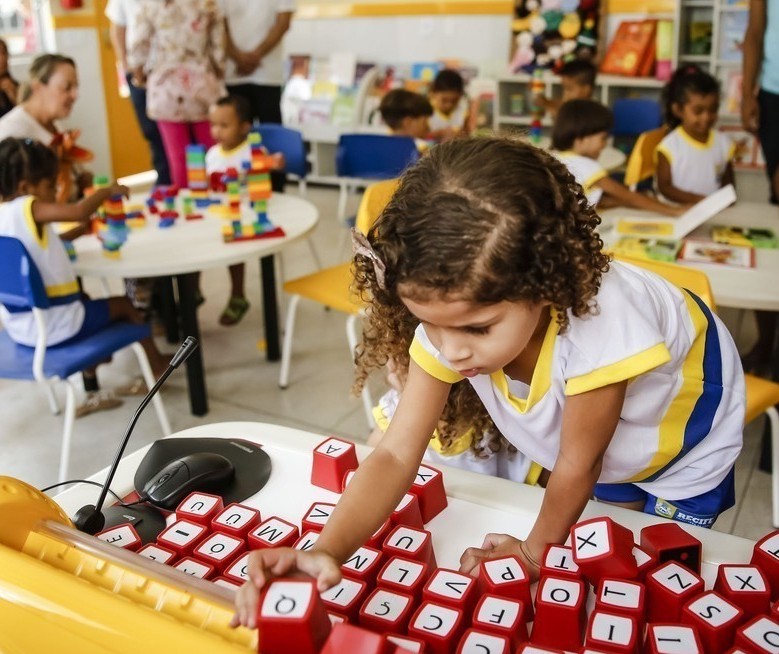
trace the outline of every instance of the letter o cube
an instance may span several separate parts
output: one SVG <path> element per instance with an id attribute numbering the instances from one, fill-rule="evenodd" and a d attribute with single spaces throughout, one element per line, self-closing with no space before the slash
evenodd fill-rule
<path id="1" fill-rule="evenodd" d="M 541 579 L 537 585 L 535 608 L 535 619 L 532 630 L 531 639 L 532 643 L 543 646 L 568 650 L 576 650 L 581 646 L 586 620 L 586 591 L 584 583 L 579 580 L 548 575 Z"/>
<path id="2" fill-rule="evenodd" d="M 741 647 L 751 653 L 764 654 L 776 654 L 779 650 L 779 622 L 766 616 L 758 616 L 739 628 L 736 633 L 735 644 L 737 647 Z"/>

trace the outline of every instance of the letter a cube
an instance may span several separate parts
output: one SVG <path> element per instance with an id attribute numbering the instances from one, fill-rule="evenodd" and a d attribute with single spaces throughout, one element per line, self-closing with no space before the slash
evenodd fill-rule
<path id="1" fill-rule="evenodd" d="M 665 523 L 651 525 L 643 528 L 640 533 L 640 545 L 642 549 L 657 560 L 659 565 L 673 560 L 687 567 L 695 573 L 700 575 L 701 557 L 701 542 L 694 537 L 676 522 L 663 522 Z"/>
<path id="2" fill-rule="evenodd" d="M 424 641 L 427 646 L 426 651 L 432 654 L 450 654 L 455 648 L 464 630 L 464 617 L 462 611 L 451 607 L 428 602 L 424 602 L 413 615 L 409 623 L 408 634 Z"/>
<path id="3" fill-rule="evenodd" d="M 394 528 L 387 536 L 381 549 L 387 557 L 398 556 L 427 564 L 432 569 L 436 568 L 436 560 L 432 544 L 432 537 L 429 531 L 416 529 L 400 525 Z"/>
<path id="4" fill-rule="evenodd" d="M 249 549 L 260 549 L 274 547 L 289 547 L 293 546 L 300 536 L 299 527 L 280 518 L 274 516 L 265 520 L 258 526 L 249 532 L 248 539 Z"/>
<path id="5" fill-rule="evenodd" d="M 639 626 L 643 628 L 646 605 L 646 595 L 644 586 L 640 583 L 632 581 L 603 578 L 598 586 L 595 598 L 595 609 L 634 618 Z"/>
<path id="6" fill-rule="evenodd" d="M 661 622 L 676 623 L 680 621 L 682 607 L 691 599 L 704 592 L 704 583 L 701 577 L 675 561 L 671 561 L 657 568 L 648 574 L 646 578 L 647 604 L 647 622 L 652 623 Z"/>
<path id="7" fill-rule="evenodd" d="M 574 559 L 585 577 L 593 584 L 597 584 L 602 577 L 625 579 L 634 579 L 637 574 L 637 565 L 632 553 L 634 545 L 632 531 L 606 517 L 599 517 L 575 524 L 571 529 L 571 541 Z"/>
<path id="8" fill-rule="evenodd" d="M 774 620 L 766 616 L 758 616 L 739 628 L 736 633 L 735 645 L 742 648 L 751 653 L 760 654 L 776 654 L 779 650 L 779 621 Z"/>
<path id="9" fill-rule="evenodd" d="M 211 522 L 211 528 L 215 531 L 219 531 L 236 537 L 245 539 L 250 531 L 261 522 L 261 516 L 259 510 L 237 503 L 232 503 L 226 507 L 218 514 L 214 518 Z"/>
<path id="10" fill-rule="evenodd" d="M 560 578 L 549 575 L 544 577 L 539 581 L 536 592 L 535 617 L 531 637 L 531 643 L 547 647 L 574 650 L 581 646 L 586 620 L 586 591 L 583 581 L 566 578 Z"/>
<path id="11" fill-rule="evenodd" d="M 462 610 L 465 615 L 470 615 L 476 602 L 476 591 L 477 583 L 475 578 L 452 570 L 444 569 L 435 569 L 423 589 L 423 601 L 447 605 Z"/>
<path id="12" fill-rule="evenodd" d="M 314 580 L 277 579 L 270 583 L 264 593 L 258 606 L 258 650 L 264 654 L 287 654 L 291 652 L 298 654 L 316 654 L 321 650 L 331 630 L 331 624 L 324 605 L 321 601 Z"/>
<path id="13" fill-rule="evenodd" d="M 734 641 L 736 629 L 743 621 L 744 614 L 741 609 L 714 591 L 710 591 L 697 596 L 684 605 L 681 616 L 681 622 L 695 626 L 706 654 L 722 654 Z"/>
<path id="14" fill-rule="evenodd" d="M 522 619 L 526 622 L 533 619 L 533 612 L 529 576 L 524 566 L 518 557 L 514 556 L 485 560 L 480 564 L 478 579 L 481 593 L 515 599 L 522 603 L 524 613 Z"/>
<path id="15" fill-rule="evenodd" d="M 361 626 L 379 633 L 396 632 L 405 632 L 412 614 L 415 608 L 414 600 L 411 596 L 391 591 L 381 588 L 376 588 L 365 601 L 359 611 L 359 622 Z"/>
<path id="16" fill-rule="evenodd" d="M 329 438 L 321 443 L 314 449 L 311 479 L 311 484 L 338 493 L 342 493 L 343 481 L 346 473 L 357 468 L 358 464 L 355 447 L 353 443 L 335 438 Z"/>
<path id="17" fill-rule="evenodd" d="M 771 591 L 771 601 L 779 599 L 779 529 L 767 535 L 755 544 L 750 564 L 758 566 L 762 571 L 768 581 Z"/>
<path id="18" fill-rule="evenodd" d="M 376 582 L 378 587 L 409 595 L 417 601 L 421 598 L 422 590 L 429 576 L 429 567 L 423 563 L 400 557 L 391 557 L 384 565 L 377 575 Z"/>
<path id="19" fill-rule="evenodd" d="M 456 654 L 511 654 L 512 648 L 508 638 L 493 633 L 489 633 L 473 628 L 469 628 L 463 635 L 456 650 Z"/>
<path id="20" fill-rule="evenodd" d="M 343 577 L 339 583 L 327 590 L 322 592 L 320 596 L 328 611 L 342 615 L 352 622 L 356 622 L 358 617 L 359 611 L 364 601 L 368 591 L 368 586 L 366 582 L 347 577 Z"/>
<path id="21" fill-rule="evenodd" d="M 99 539 L 114 546 L 131 551 L 138 551 L 142 544 L 142 540 L 134 527 L 129 523 L 124 523 L 102 531 L 95 536 Z"/>
<path id="22" fill-rule="evenodd" d="M 770 589 L 767 581 L 761 570 L 757 566 L 743 565 L 719 565 L 714 590 L 744 611 L 744 620 L 749 620 L 758 615 L 768 613 L 770 605 Z"/>
<path id="23" fill-rule="evenodd" d="M 695 628 L 689 625 L 656 623 L 658 624 L 648 624 L 647 628 L 644 649 L 644 654 L 704 654 L 703 647 Z"/>
<path id="24" fill-rule="evenodd" d="M 320 654 L 344 654 L 348 653 L 373 654 L 392 654 L 392 646 L 383 636 L 347 623 L 339 623 L 333 627 Z"/>
<path id="25" fill-rule="evenodd" d="M 608 652 L 631 654 L 638 654 L 641 641 L 641 629 L 635 618 L 599 610 L 593 610 L 588 623 L 585 642 L 587 647 L 598 648 Z"/>
<path id="26" fill-rule="evenodd" d="M 419 468 L 417 474 L 409 492 L 418 497 L 423 522 L 426 523 L 446 508 L 448 504 L 443 481 L 443 475 L 439 470 L 423 464 Z"/>
<path id="27" fill-rule="evenodd" d="M 213 518 L 221 512 L 224 507 L 222 498 L 220 496 L 201 492 L 193 492 L 182 501 L 175 510 L 177 520 L 186 520 L 207 526 L 209 526 Z"/>
<path id="28" fill-rule="evenodd" d="M 513 599 L 491 595 L 483 595 L 479 601 L 473 614 L 472 626 L 477 629 L 505 637 L 509 640 L 513 651 L 519 644 L 528 640 L 527 626 L 524 620 L 525 607 L 521 601 Z"/>

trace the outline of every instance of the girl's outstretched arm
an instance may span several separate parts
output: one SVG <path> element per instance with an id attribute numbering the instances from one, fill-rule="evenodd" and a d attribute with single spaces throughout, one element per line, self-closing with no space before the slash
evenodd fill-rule
<path id="1" fill-rule="evenodd" d="M 98 189 L 90 196 L 75 203 L 54 203 L 37 200 L 33 203 L 32 208 L 33 219 L 37 223 L 62 222 L 69 222 L 73 221 L 80 222 L 87 221 L 97 210 L 104 201 L 113 195 L 121 195 L 129 198 L 129 188 L 115 183 L 108 187 Z"/>
<path id="2" fill-rule="evenodd" d="M 664 203 L 650 196 L 630 190 L 629 188 L 618 181 L 607 176 L 595 183 L 595 185 L 603 189 L 605 196 L 619 206 L 628 207 L 651 211 L 670 217 L 677 217 L 682 215 L 687 208 L 683 206 L 676 206 Z"/>
<path id="3" fill-rule="evenodd" d="M 386 433 L 374 451 L 358 468 L 314 546 L 306 552 L 284 548 L 273 548 L 253 551 L 249 558 L 249 579 L 239 591 L 236 598 L 236 613 L 231 624 L 254 627 L 259 591 L 272 577 L 301 571 L 317 578 L 319 590 L 325 590 L 340 581 L 340 565 L 364 543 L 389 516 L 412 484 L 426 448 L 438 422 L 451 386 L 434 378 L 411 360 L 408 379 L 399 404 Z"/>

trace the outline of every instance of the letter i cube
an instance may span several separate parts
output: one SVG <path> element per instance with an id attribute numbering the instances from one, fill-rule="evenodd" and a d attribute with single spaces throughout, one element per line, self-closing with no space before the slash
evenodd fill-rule
<path id="1" fill-rule="evenodd" d="M 779 650 L 779 621 L 774 620 L 766 616 L 758 616 L 739 628 L 736 633 L 735 646 L 740 647 L 753 654 L 776 654 Z"/>
<path id="2" fill-rule="evenodd" d="M 293 546 L 300 536 L 299 527 L 280 518 L 274 516 L 265 520 L 258 526 L 249 532 L 248 539 L 249 549 L 261 549 L 273 547 L 289 547 Z"/>
<path id="3" fill-rule="evenodd" d="M 705 652 L 709 654 L 720 654 L 734 642 L 736 628 L 743 622 L 744 612 L 738 607 L 712 590 L 697 596 L 684 605 L 681 616 L 681 621 L 696 628 Z"/>
<path id="4" fill-rule="evenodd" d="M 183 557 L 171 567 L 199 579 L 209 579 L 215 576 L 216 570 L 213 566 L 192 557 Z"/>
<path id="5" fill-rule="evenodd" d="M 142 540 L 133 526 L 129 523 L 124 523 L 99 532 L 96 536 L 99 539 L 114 546 L 131 551 L 138 551 L 142 544 Z"/>
<path id="6" fill-rule="evenodd" d="M 413 615 L 410 621 L 408 631 L 409 636 L 415 637 L 424 641 L 427 645 L 426 652 L 433 654 L 449 654 L 454 650 L 464 630 L 464 617 L 462 611 L 451 607 L 428 602 L 424 602 Z"/>
<path id="7" fill-rule="evenodd" d="M 329 438 L 321 443 L 314 449 L 311 479 L 311 484 L 331 491 L 335 493 L 341 493 L 345 476 L 348 471 L 356 469 L 358 465 L 355 447 L 353 443 L 335 438 Z"/>
<path id="8" fill-rule="evenodd" d="M 327 610 L 343 616 L 351 622 L 356 622 L 361 607 L 364 601 L 368 591 L 368 587 L 367 583 L 361 580 L 352 579 L 348 577 L 343 577 L 339 583 L 320 594 L 322 601 L 325 605 Z"/>
<path id="9" fill-rule="evenodd" d="M 491 559 L 481 562 L 479 569 L 478 582 L 481 594 L 487 594 L 514 599 L 522 603 L 523 611 L 522 620 L 526 622 L 532 620 L 534 615 L 530 589 L 530 581 L 528 573 L 519 558 L 514 555 L 501 558 Z"/>
<path id="10" fill-rule="evenodd" d="M 460 640 L 456 653 L 457 654 L 511 654 L 512 650 L 509 640 L 504 636 L 497 635 L 493 633 L 488 633 L 474 628 L 470 628 L 465 632 Z"/>
<path id="11" fill-rule="evenodd" d="M 245 539 L 250 531 L 261 522 L 261 516 L 259 511 L 251 507 L 236 503 L 232 503 L 215 516 L 211 523 L 212 530 L 217 531 L 231 535 L 237 538 Z"/>
<path id="12" fill-rule="evenodd" d="M 476 591 L 477 583 L 475 578 L 452 570 L 444 569 L 435 569 L 423 589 L 423 601 L 447 605 L 462 610 L 464 614 L 470 616 L 476 602 Z"/>
<path id="13" fill-rule="evenodd" d="M 644 649 L 644 654 L 704 654 L 704 650 L 699 637 L 695 628 L 689 625 L 656 623 L 658 624 L 648 624 L 647 628 Z"/>
<path id="14" fill-rule="evenodd" d="M 198 559 L 213 566 L 218 572 L 221 575 L 232 561 L 241 555 L 246 550 L 246 544 L 244 540 L 221 532 L 214 532 L 199 543 L 193 551 L 193 556 Z"/>
<path id="15" fill-rule="evenodd" d="M 175 552 L 180 557 L 188 556 L 191 553 L 207 531 L 207 529 L 204 525 L 198 524 L 185 520 L 178 520 L 162 531 L 157 537 L 157 544 Z"/>
<path id="16" fill-rule="evenodd" d="M 226 567 L 224 571 L 223 576 L 238 583 L 242 583 L 248 580 L 248 567 L 249 553 L 245 552 Z"/>
<path id="17" fill-rule="evenodd" d="M 595 609 L 634 618 L 639 626 L 643 628 L 646 606 L 646 594 L 644 586 L 640 583 L 633 581 L 619 580 L 604 578 L 598 585 L 595 602 Z"/>
<path id="18" fill-rule="evenodd" d="M 175 552 L 151 542 L 136 552 L 144 557 L 162 564 L 171 564 L 174 560 L 176 556 Z"/>
<path id="19" fill-rule="evenodd" d="M 417 496 L 411 493 L 406 493 L 390 517 L 391 524 L 395 526 L 399 525 L 403 525 L 417 529 L 424 529 L 424 524 Z"/>
<path id="20" fill-rule="evenodd" d="M 415 479 L 409 491 L 418 497 L 423 522 L 426 523 L 446 508 L 448 504 L 443 481 L 443 475 L 439 470 L 423 464 L 419 468 Z"/>
<path id="21" fill-rule="evenodd" d="M 425 644 L 422 640 L 408 636 L 395 634 L 385 634 L 384 637 L 386 641 L 397 648 L 394 651 L 395 654 L 405 654 L 409 652 L 413 654 L 422 654 L 425 648 Z"/>
<path id="22" fill-rule="evenodd" d="M 411 596 L 417 602 L 421 597 L 423 588 L 430 574 L 429 567 L 424 563 L 400 557 L 391 557 L 384 565 L 377 575 L 376 586 Z"/>
<path id="23" fill-rule="evenodd" d="M 359 611 L 359 622 L 361 626 L 379 633 L 394 632 L 405 632 L 410 618 L 415 608 L 414 600 L 411 596 L 391 591 L 381 588 L 376 588 L 365 601 Z"/>
<path id="24" fill-rule="evenodd" d="M 483 595 L 479 601 L 473 614 L 472 626 L 479 630 L 505 637 L 509 640 L 512 651 L 521 643 L 528 640 L 527 626 L 524 620 L 525 607 L 521 601 L 513 599 L 491 595 Z"/>
<path id="25" fill-rule="evenodd" d="M 539 581 L 536 592 L 535 617 L 531 637 L 533 643 L 541 646 L 571 650 L 577 650 L 582 645 L 582 636 L 586 622 L 586 591 L 584 582 L 568 578 L 560 578 L 549 575 Z"/>
<path id="26" fill-rule="evenodd" d="M 600 648 L 608 652 L 638 654 L 641 641 L 642 629 L 635 618 L 608 612 L 597 609 L 591 612 L 585 640 L 587 647 Z"/>
<path id="27" fill-rule="evenodd" d="M 383 563 L 381 551 L 369 547 L 363 546 L 350 556 L 341 567 L 342 573 L 346 576 L 364 581 L 372 587 L 375 583 L 375 579 Z"/>
<path id="28" fill-rule="evenodd" d="M 344 654 L 348 653 L 373 654 L 391 654 L 393 648 L 382 635 L 376 634 L 356 626 L 345 623 L 341 623 L 334 626 L 320 654 Z"/>
<path id="29" fill-rule="evenodd" d="M 186 520 L 207 526 L 209 526 L 213 518 L 221 512 L 224 507 L 222 498 L 216 495 L 199 492 L 193 492 L 184 499 L 178 506 L 175 511 L 177 520 Z"/>
<path id="30" fill-rule="evenodd" d="M 402 526 L 397 526 L 388 534 L 381 549 L 387 557 L 397 556 L 425 563 L 433 570 L 436 566 L 436 560 L 432 544 L 432 538 L 429 531 Z"/>
<path id="31" fill-rule="evenodd" d="M 750 564 L 758 566 L 762 571 L 768 581 L 771 591 L 771 601 L 779 599 L 779 529 L 767 535 L 755 544 Z"/>
<path id="32" fill-rule="evenodd" d="M 634 545 L 632 531 L 606 517 L 599 517 L 575 524 L 571 529 L 571 540 L 574 559 L 585 577 L 595 585 L 602 577 L 607 576 L 611 578 L 634 579 L 637 574 L 637 565 L 632 553 Z"/>
<path id="33" fill-rule="evenodd" d="M 700 575 L 701 555 L 701 542 L 690 534 L 676 522 L 663 522 L 665 523 L 651 525 L 643 528 L 640 533 L 640 547 L 651 556 L 654 556 L 659 564 L 674 560 L 687 567 L 695 573 Z"/>
<path id="34" fill-rule="evenodd" d="M 330 503 L 316 502 L 311 505 L 302 520 L 301 527 L 301 532 L 310 531 L 321 531 L 335 508 L 335 504 Z"/>
<path id="35" fill-rule="evenodd" d="M 324 605 L 320 599 L 315 580 L 277 579 L 270 583 L 260 601 L 257 619 L 259 640 L 257 649 L 264 654 L 287 654 L 291 652 L 298 654 L 316 654 L 321 650 L 331 630 L 331 624 Z"/>
<path id="36" fill-rule="evenodd" d="M 767 581 L 761 570 L 757 566 L 737 565 L 719 565 L 714 590 L 722 596 L 743 610 L 745 620 L 751 619 L 759 614 L 765 614 L 769 612 L 770 602 L 770 589 Z"/>
<path id="37" fill-rule="evenodd" d="M 704 591 L 704 583 L 701 577 L 675 561 L 671 561 L 659 567 L 647 574 L 645 583 L 647 596 L 647 622 L 652 623 L 668 622 L 673 623 L 679 622 L 683 605 Z"/>

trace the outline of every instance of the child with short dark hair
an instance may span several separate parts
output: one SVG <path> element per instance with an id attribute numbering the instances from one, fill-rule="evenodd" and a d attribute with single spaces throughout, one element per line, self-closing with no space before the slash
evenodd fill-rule
<path id="1" fill-rule="evenodd" d="M 382 98 L 379 108 L 382 119 L 393 135 L 408 136 L 413 137 L 421 153 L 429 147 L 428 143 L 424 140 L 429 132 L 429 120 L 433 113 L 433 109 L 428 99 L 417 93 L 403 89 L 395 89 L 390 91 Z"/>
<path id="2" fill-rule="evenodd" d="M 429 99 L 433 109 L 433 113 L 429 120 L 430 134 L 428 135 L 430 139 L 438 142 L 443 141 L 458 135 L 467 134 L 469 114 L 468 100 L 465 94 L 465 82 L 460 73 L 452 69 L 443 69 L 437 74 L 432 83 L 429 94 Z"/>
<path id="3" fill-rule="evenodd" d="M 571 100 L 580 99 L 590 99 L 594 91 L 597 69 L 591 61 L 583 59 L 574 59 L 565 63 L 560 70 L 559 74 L 562 88 L 562 96 L 559 100 L 546 98 L 542 96 L 536 97 L 536 102 L 550 113 L 554 119 L 561 105 Z"/>
<path id="4" fill-rule="evenodd" d="M 732 161 L 735 154 L 735 145 L 728 136 L 715 129 L 718 116 L 720 96 L 719 82 L 714 77 L 695 66 L 690 65 L 676 70 L 664 90 L 666 120 L 671 131 L 661 142 L 656 151 L 657 160 L 656 179 L 658 192 L 664 197 L 674 202 L 687 203 L 697 202 L 726 185 L 734 182 Z"/>
<path id="5" fill-rule="evenodd" d="M 613 206 L 624 206 L 656 212 L 669 216 L 680 216 L 684 211 L 684 207 L 668 205 L 646 195 L 632 191 L 616 180 L 612 179 L 598 163 L 597 159 L 607 144 L 608 134 L 613 126 L 613 114 L 610 109 L 594 101 L 581 99 L 568 101 L 560 107 L 552 130 L 552 148 L 558 152 L 557 156 L 565 163 L 583 189 L 589 201 L 596 207 L 603 198 Z"/>

